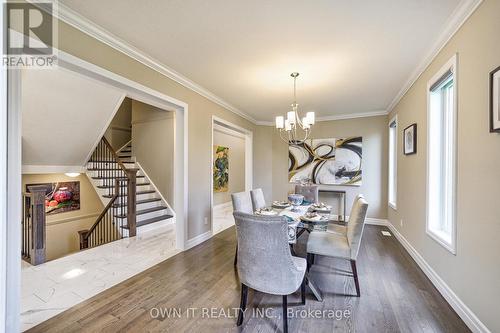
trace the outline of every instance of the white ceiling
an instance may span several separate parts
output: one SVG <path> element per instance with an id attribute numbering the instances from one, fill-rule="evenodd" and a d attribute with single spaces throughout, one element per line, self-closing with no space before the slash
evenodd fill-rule
<path id="1" fill-rule="evenodd" d="M 111 87 L 60 68 L 47 70 L 26 70 L 22 72 L 22 154 L 23 166 L 81 166 L 85 165 L 88 155 L 92 152 L 94 145 L 103 134 L 123 97 L 123 93 Z"/>
<path id="2" fill-rule="evenodd" d="M 241 111 L 260 121 L 271 121 L 275 115 L 286 113 L 292 100 L 292 81 L 289 75 L 292 71 L 301 72 L 298 83 L 298 102 L 302 111 L 316 111 L 318 116 L 353 115 L 386 110 L 430 52 L 453 17 L 453 12 L 468 0 L 366 0 L 362 1 L 328 0 L 305 1 L 301 0 L 246 1 L 222 0 L 201 1 L 191 0 L 150 0 L 146 1 L 126 0 L 60 0 L 63 4 L 139 50 L 200 85 Z"/>

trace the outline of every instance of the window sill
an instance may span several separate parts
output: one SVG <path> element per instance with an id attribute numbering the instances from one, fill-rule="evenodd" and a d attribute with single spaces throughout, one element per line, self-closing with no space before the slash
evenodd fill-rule
<path id="1" fill-rule="evenodd" d="M 439 244 L 454 255 L 456 255 L 456 247 L 451 240 L 449 241 L 445 238 L 449 238 L 445 234 L 439 231 L 438 231 L 427 229 L 426 231 L 429 236 L 433 239 Z"/>

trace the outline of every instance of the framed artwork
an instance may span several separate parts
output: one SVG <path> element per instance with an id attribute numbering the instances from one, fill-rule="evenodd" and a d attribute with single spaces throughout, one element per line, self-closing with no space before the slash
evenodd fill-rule
<path id="1" fill-rule="evenodd" d="M 360 186 L 362 183 L 362 137 L 351 137 L 339 139 L 335 138 L 319 139 L 310 139 L 302 144 L 289 144 L 289 182 L 293 183 L 308 182 L 315 184 L 342 185 L 351 185 Z"/>
<path id="2" fill-rule="evenodd" d="M 80 209 L 80 181 L 74 181 L 72 182 L 42 183 L 43 184 L 26 184 L 26 192 L 29 192 L 29 186 L 45 186 L 45 210 L 47 215 L 50 215 L 62 213 Z"/>
<path id="3" fill-rule="evenodd" d="M 228 192 L 229 172 L 229 162 L 228 157 L 230 148 L 216 145 L 214 147 L 214 154 L 213 181 L 213 188 L 214 192 Z"/>
<path id="4" fill-rule="evenodd" d="M 404 148 L 404 155 L 407 155 L 416 154 L 417 150 L 417 124 L 415 123 L 405 128 L 403 132 Z"/>
<path id="5" fill-rule="evenodd" d="M 500 132 L 500 66 L 490 73 L 490 132 Z"/>

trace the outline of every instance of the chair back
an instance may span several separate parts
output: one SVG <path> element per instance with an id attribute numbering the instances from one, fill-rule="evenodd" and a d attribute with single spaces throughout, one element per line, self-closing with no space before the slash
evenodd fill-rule
<path id="1" fill-rule="evenodd" d="M 241 282 L 251 288 L 259 291 L 272 294 L 281 295 L 294 292 L 300 283 L 292 280 L 297 278 L 297 269 L 294 264 L 290 250 L 288 241 L 287 232 L 288 227 L 285 217 L 281 216 L 266 216 L 252 215 L 238 212 L 234 212 L 238 243 L 238 260 L 237 264 L 238 276 Z"/>
<path id="2" fill-rule="evenodd" d="M 319 186 L 317 185 L 296 185 L 295 188 L 295 193 L 303 195 L 305 200 L 312 203 L 318 203 L 319 201 Z"/>
<path id="3" fill-rule="evenodd" d="M 364 228 L 368 205 L 366 201 L 363 197 L 359 197 L 352 207 L 347 226 L 347 233 L 346 233 L 349 245 L 351 252 L 351 259 L 356 260 L 358 254 L 363 232 Z"/>
<path id="4" fill-rule="evenodd" d="M 253 205 L 253 210 L 255 211 L 262 208 L 266 207 L 266 204 L 263 192 L 261 188 L 260 188 L 250 191 L 252 203 Z"/>
<path id="5" fill-rule="evenodd" d="M 249 214 L 253 214 L 253 207 L 251 197 L 249 192 L 237 192 L 239 193 L 235 193 L 231 194 L 233 209 L 234 212 L 241 212 Z"/>

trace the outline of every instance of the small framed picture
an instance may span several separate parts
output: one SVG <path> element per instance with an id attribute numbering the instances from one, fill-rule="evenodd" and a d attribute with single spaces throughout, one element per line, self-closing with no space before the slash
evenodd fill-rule
<path id="1" fill-rule="evenodd" d="M 490 132 L 500 132 L 500 66 L 490 73 Z"/>
<path id="2" fill-rule="evenodd" d="M 403 143 L 404 150 L 404 155 L 407 155 L 416 154 L 417 150 L 417 124 L 412 124 L 404 129 L 403 136 L 404 145 Z"/>

